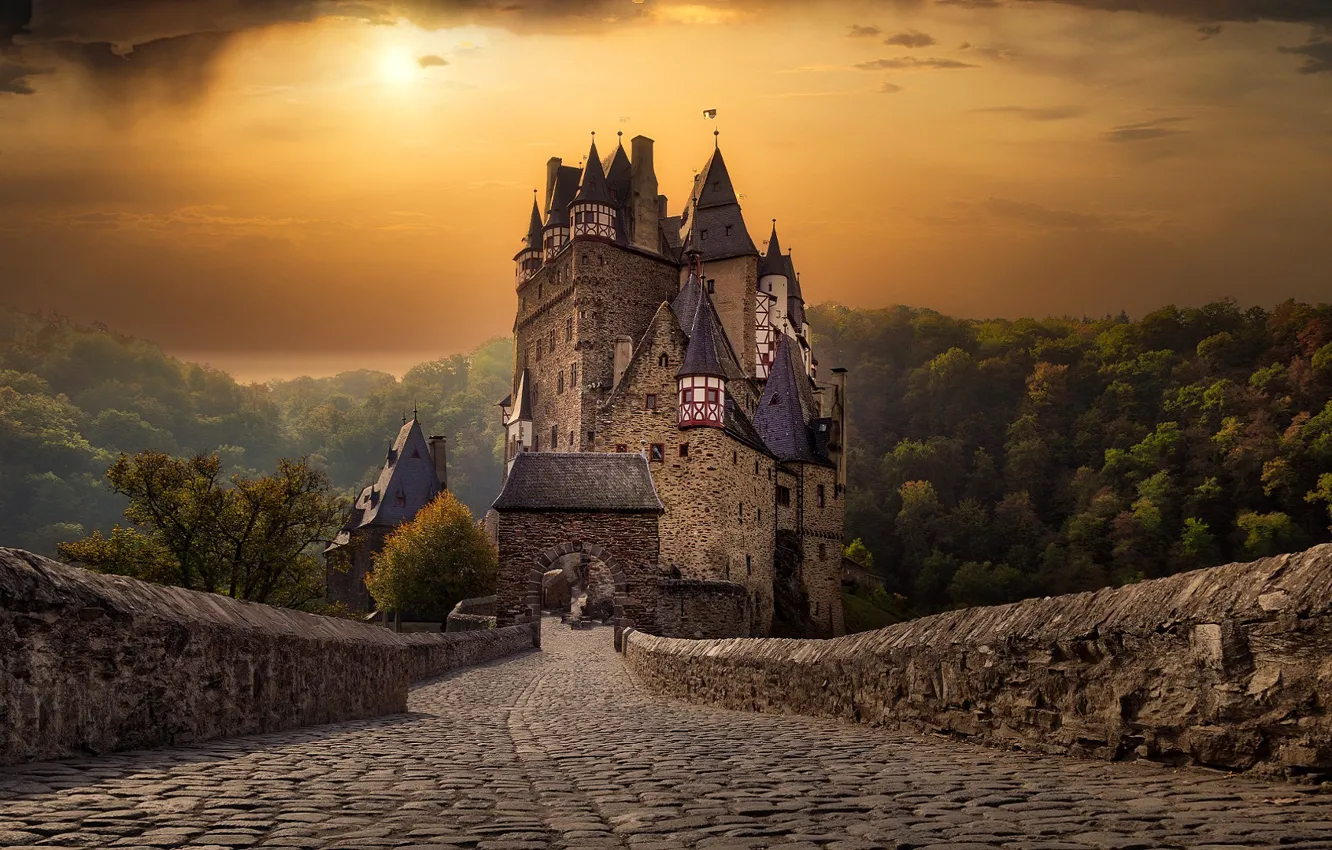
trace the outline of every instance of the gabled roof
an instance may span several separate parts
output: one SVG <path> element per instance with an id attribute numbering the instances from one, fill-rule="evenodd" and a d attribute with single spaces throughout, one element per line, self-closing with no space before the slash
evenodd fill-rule
<path id="1" fill-rule="evenodd" d="M 691 270 L 686 280 L 671 303 L 671 307 L 675 314 L 682 330 L 688 334 L 696 320 L 696 315 L 704 299 L 706 293 L 695 271 Z"/>
<path id="2" fill-rule="evenodd" d="M 443 489 L 428 442 L 418 420 L 414 418 L 405 422 L 391 445 L 385 462 L 375 482 L 360 492 L 342 529 L 328 549 L 333 549 L 350 541 L 350 531 L 370 526 L 395 526 L 410 519 Z"/>
<path id="3" fill-rule="evenodd" d="M 522 452 L 515 457 L 501 493 L 493 504 L 495 511 L 536 511 L 602 513 L 663 513 L 664 509 L 655 489 L 646 457 L 637 453 L 580 452 L 576 453 Z"/>
<path id="4" fill-rule="evenodd" d="M 517 404 L 513 406 L 509 421 L 533 421 L 533 408 L 530 391 L 531 378 L 528 370 L 525 366 L 520 375 L 518 386 L 515 392 L 510 398 L 517 398 Z"/>
<path id="5" fill-rule="evenodd" d="M 612 201 L 607 185 L 605 173 L 593 140 L 584 168 L 577 195 L 573 198 L 573 203 L 599 203 L 611 205 Z"/>
<path id="6" fill-rule="evenodd" d="M 630 161 L 621 143 L 613 154 L 606 158 L 602 163 L 606 177 L 606 182 L 615 201 L 621 205 L 627 204 L 630 198 L 631 188 L 632 169 Z"/>
<path id="7" fill-rule="evenodd" d="M 827 463 L 815 451 L 811 426 L 818 415 L 810 382 L 800 362 L 795 348 L 796 344 L 787 334 L 782 334 L 768 378 L 754 417 L 754 426 L 771 452 L 781 461 Z"/>
<path id="8" fill-rule="evenodd" d="M 725 399 L 724 426 L 724 432 L 741 442 L 759 451 L 771 456 L 772 452 L 766 446 L 757 430 L 735 401 L 728 390 Z"/>
<path id="9" fill-rule="evenodd" d="M 560 165 L 557 171 L 554 189 L 551 198 L 551 205 L 547 211 L 547 226 L 568 226 L 569 222 L 568 208 L 577 193 L 580 179 L 582 172 L 577 167 Z"/>

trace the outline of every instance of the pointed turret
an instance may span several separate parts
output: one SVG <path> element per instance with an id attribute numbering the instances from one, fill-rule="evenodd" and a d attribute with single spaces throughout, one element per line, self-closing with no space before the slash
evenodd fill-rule
<path id="1" fill-rule="evenodd" d="M 533 276 L 543 266 L 543 228 L 535 191 L 534 195 L 528 231 L 524 241 L 524 247 L 515 255 L 517 284 L 520 285 Z"/>
<path id="2" fill-rule="evenodd" d="M 782 462 L 827 462 L 815 453 L 812 426 L 818 413 L 809 379 L 805 373 L 797 348 L 800 344 L 786 334 L 782 334 L 776 350 L 776 355 L 753 420 L 754 426 L 771 452 Z"/>
<path id="3" fill-rule="evenodd" d="M 543 236 L 546 262 L 552 260 L 569 241 L 570 229 L 569 207 L 577 191 L 581 171 L 577 167 L 560 165 L 560 160 L 556 158 L 549 163 L 549 199 Z"/>
<path id="4" fill-rule="evenodd" d="M 604 169 L 593 140 L 583 172 L 578 192 L 569 208 L 572 225 L 572 239 L 587 238 L 596 238 L 613 240 L 617 239 L 617 212 L 608 187 Z"/>
<path id="5" fill-rule="evenodd" d="M 631 192 L 632 168 L 629 157 L 624 148 L 621 140 L 614 153 L 607 157 L 603 164 L 608 188 L 612 199 L 617 206 L 624 208 L 630 201 Z"/>
<path id="6" fill-rule="evenodd" d="M 691 238 L 704 259 L 708 261 L 759 254 L 747 230 L 733 184 L 719 147 L 717 147 L 695 180 L 691 201 L 683 222 L 682 239 Z"/>
<path id="7" fill-rule="evenodd" d="M 727 358 L 733 359 L 725 334 L 709 296 L 695 271 L 692 272 L 671 306 L 689 336 L 684 358 L 677 372 L 678 398 L 678 426 L 683 427 L 705 427 L 724 428 L 726 419 L 726 384 L 730 371 L 726 367 Z"/>
<path id="8" fill-rule="evenodd" d="M 759 271 L 760 277 L 772 274 L 781 275 L 786 274 L 786 259 L 782 252 L 776 228 L 776 219 L 773 219 L 772 231 L 768 243 L 767 249 L 760 262 Z"/>

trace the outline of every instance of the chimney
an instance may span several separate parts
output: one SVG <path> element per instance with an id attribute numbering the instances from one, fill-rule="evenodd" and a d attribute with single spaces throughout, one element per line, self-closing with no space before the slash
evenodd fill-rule
<path id="1" fill-rule="evenodd" d="M 634 225 L 631 240 L 632 244 L 656 253 L 660 248 L 658 209 L 658 185 L 653 162 L 653 139 L 640 135 L 631 139 L 631 186 Z"/>
<path id="2" fill-rule="evenodd" d="M 428 440 L 430 453 L 433 460 L 440 491 L 448 490 L 446 440 L 445 436 L 431 436 Z"/>
<path id="3" fill-rule="evenodd" d="M 632 356 L 632 338 L 625 336 L 619 336 L 614 340 L 613 355 L 613 382 L 612 389 L 618 386 Z"/>
<path id="4" fill-rule="evenodd" d="M 545 203 L 542 210 L 543 215 L 550 210 L 553 194 L 562 160 L 560 157 L 551 157 L 547 163 L 547 168 L 545 198 Z"/>

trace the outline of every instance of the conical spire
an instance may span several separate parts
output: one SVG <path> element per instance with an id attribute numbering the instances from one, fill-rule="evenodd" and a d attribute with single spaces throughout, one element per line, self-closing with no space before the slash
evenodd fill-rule
<path id="1" fill-rule="evenodd" d="M 760 263 L 759 275 L 786 275 L 786 259 L 782 254 L 779 239 L 776 228 L 776 219 L 773 219 L 772 230 L 767 249 Z"/>
<path id="2" fill-rule="evenodd" d="M 607 186 L 616 202 L 623 204 L 628 201 L 631 191 L 632 167 L 628 156 L 623 146 L 621 132 L 620 141 L 614 153 L 606 158 L 602 164 L 605 171 Z"/>
<path id="3" fill-rule="evenodd" d="M 573 203 L 599 203 L 608 205 L 612 203 L 606 183 L 606 178 L 594 139 L 592 143 L 584 169 L 578 193 L 574 199 Z"/>
<path id="4" fill-rule="evenodd" d="M 794 347 L 798 343 L 782 333 L 770 372 L 753 420 L 754 426 L 771 452 L 781 461 L 817 462 L 821 459 L 814 452 L 810 426 L 816 409 L 810 384 Z"/>
<path id="5" fill-rule="evenodd" d="M 688 332 L 689 338 L 684 359 L 677 373 L 677 378 L 688 376 L 707 376 L 725 379 L 729 378 L 722 361 L 722 354 L 727 343 L 724 332 L 708 295 L 696 275 L 691 273 L 685 288 L 695 290 L 690 299 L 695 301 L 694 313 Z"/>
<path id="6" fill-rule="evenodd" d="M 533 250 L 540 250 L 542 246 L 542 231 L 543 227 L 542 223 L 540 210 L 537 202 L 535 189 L 534 196 L 526 242 L 528 249 Z"/>
<path id="7" fill-rule="evenodd" d="M 704 208 L 738 203 L 738 199 L 722 154 L 718 145 L 714 150 L 705 167 L 699 176 L 699 184 L 697 194 L 697 206 Z"/>

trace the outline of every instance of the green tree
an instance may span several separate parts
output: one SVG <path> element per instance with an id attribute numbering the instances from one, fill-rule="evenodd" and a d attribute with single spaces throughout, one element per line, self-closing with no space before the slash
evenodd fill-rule
<path id="1" fill-rule="evenodd" d="M 1237 517 L 1237 528 L 1246 535 L 1243 543 L 1246 553 L 1253 557 L 1266 557 L 1290 551 L 1298 546 L 1302 536 L 1299 529 L 1287 514 L 1280 512 L 1261 514 L 1251 511 L 1246 511 Z"/>
<path id="2" fill-rule="evenodd" d="M 400 526 L 389 535 L 382 550 L 374 555 L 372 572 L 366 578 L 366 584 L 380 609 L 387 611 L 410 609 L 441 618 L 461 599 L 493 593 L 497 574 L 497 555 L 484 530 L 475 523 L 469 511 L 452 493 L 444 492 L 419 511 L 414 519 Z"/>

